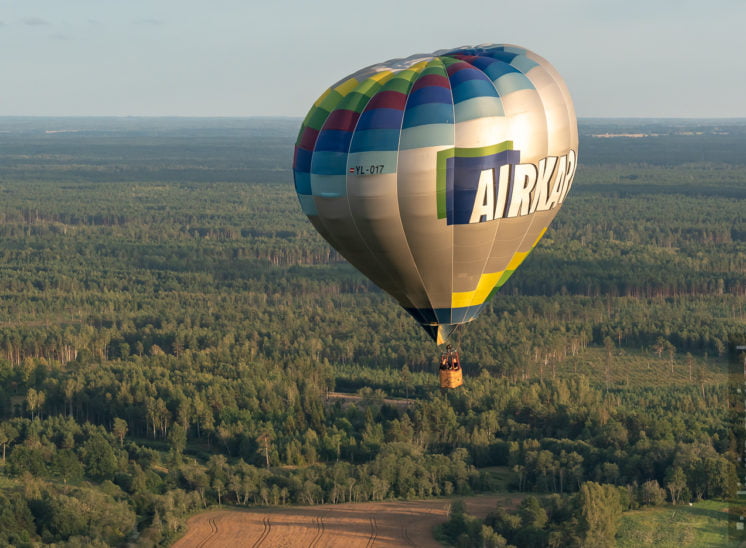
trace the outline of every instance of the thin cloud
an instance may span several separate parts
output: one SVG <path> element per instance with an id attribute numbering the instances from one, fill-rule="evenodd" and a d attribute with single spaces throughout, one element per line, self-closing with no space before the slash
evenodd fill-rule
<path id="1" fill-rule="evenodd" d="M 155 18 L 139 18 L 134 20 L 133 19 L 133 24 L 138 25 L 157 26 L 161 26 L 165 24 L 163 20 Z"/>
<path id="2" fill-rule="evenodd" d="M 39 17 L 33 16 L 31 17 L 27 17 L 22 19 L 23 24 L 30 26 L 45 26 L 50 24 L 48 21 Z"/>

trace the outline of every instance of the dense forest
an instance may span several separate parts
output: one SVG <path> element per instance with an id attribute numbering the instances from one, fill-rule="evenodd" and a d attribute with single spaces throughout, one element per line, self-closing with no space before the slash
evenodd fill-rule
<path id="1" fill-rule="evenodd" d="M 167 545 L 182 532 L 188 514 L 215 504 L 240 506 L 331 503 L 454 495 L 500 490 L 530 493 L 516 515 L 501 509 L 479 524 L 455 507 L 443 536 L 453 544 L 503 546 L 613 546 L 617 515 L 635 507 L 735 497 L 743 434 L 737 414 L 744 404 L 727 388 L 744 382 L 736 345 L 746 345 L 746 121 L 588 120 L 581 122 L 580 166 L 570 195 L 546 237 L 459 341 L 467 380 L 461 389 L 441 394 L 435 373 L 437 350 L 413 319 L 329 248 L 300 213 L 288 170 L 298 119 L 0 119 L 0 546 Z M 329 395 L 334 390 L 359 394 L 354 405 Z M 590 510 L 600 505 L 609 510 L 600 516 Z"/>

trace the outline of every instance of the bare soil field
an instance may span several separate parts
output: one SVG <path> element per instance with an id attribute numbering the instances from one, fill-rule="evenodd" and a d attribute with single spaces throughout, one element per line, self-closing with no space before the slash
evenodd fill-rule
<path id="1" fill-rule="evenodd" d="M 350 405 L 359 403 L 363 398 L 355 394 L 336 392 L 328 392 L 326 397 L 328 402 L 341 402 L 342 406 L 346 407 Z M 411 405 L 414 400 L 398 398 L 383 398 L 382 403 L 396 408 L 403 409 Z"/>
<path id="2" fill-rule="evenodd" d="M 307 507 L 272 507 L 243 510 L 237 509 L 223 509 L 204 512 L 189 518 L 187 533 L 174 544 L 174 548 L 209 547 L 215 548 L 242 547 L 261 547 L 284 548 L 309 547 L 352 548 L 413 546 L 427 548 L 443 548 L 432 536 L 433 527 L 446 520 L 451 501 L 446 499 L 417 501 L 326 505 Z M 484 517 L 500 503 L 515 508 L 520 502 L 521 496 L 503 495 L 499 496 L 478 496 L 462 498 L 469 514 Z"/>

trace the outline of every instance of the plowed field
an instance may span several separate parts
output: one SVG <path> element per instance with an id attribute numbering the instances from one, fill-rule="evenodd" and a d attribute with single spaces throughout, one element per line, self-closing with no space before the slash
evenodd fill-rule
<path id="1" fill-rule="evenodd" d="M 209 547 L 215 548 L 242 547 L 292 548 L 299 547 L 332 547 L 348 548 L 409 546 L 442 548 L 432 537 L 433 526 L 446 521 L 450 501 L 442 499 L 419 501 L 325 505 L 306 507 L 278 507 L 244 510 L 224 509 L 204 512 L 189 519 L 187 533 L 174 544 L 174 548 Z M 480 496 L 463 498 L 469 514 L 482 517 L 495 508 L 498 501 L 514 508 L 521 499 L 508 496 Z"/>

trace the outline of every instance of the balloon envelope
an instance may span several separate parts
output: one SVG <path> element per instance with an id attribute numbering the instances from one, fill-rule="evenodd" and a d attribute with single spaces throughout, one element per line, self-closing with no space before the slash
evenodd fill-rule
<path id="1" fill-rule="evenodd" d="M 525 49 L 510 45 L 481 45 L 395 59 L 365 68 L 332 85 L 312 106 L 301 127 L 295 147 L 293 167 L 295 186 L 301 206 L 319 233 L 353 265 L 400 303 L 438 343 L 444 342 L 456 326 L 473 320 L 498 288 L 503 285 L 539 241 L 570 190 L 577 162 L 578 133 L 574 110 L 566 85 L 548 61 Z"/>

